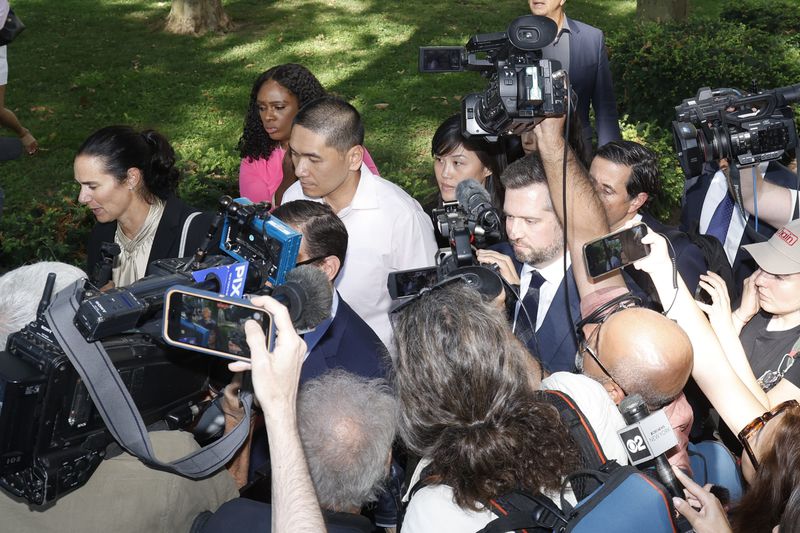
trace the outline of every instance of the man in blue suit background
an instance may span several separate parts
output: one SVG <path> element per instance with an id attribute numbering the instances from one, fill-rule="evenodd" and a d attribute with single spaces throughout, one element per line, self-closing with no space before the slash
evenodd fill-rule
<path id="1" fill-rule="evenodd" d="M 555 41 L 542 50 L 544 58 L 559 61 L 569 75 L 571 85 L 578 97 L 577 110 L 583 126 L 583 135 L 586 149 L 591 152 L 593 131 L 589 118 L 590 103 L 594 111 L 598 146 L 621 138 L 616 105 L 608 58 L 602 31 L 590 25 L 566 17 L 563 7 L 566 0 L 529 0 L 529 6 L 532 14 L 549 17 L 557 23 L 559 30 Z"/>
<path id="2" fill-rule="evenodd" d="M 300 377 L 301 383 L 325 373 L 328 369 L 339 368 L 368 378 L 385 377 L 383 358 L 387 352 L 383 344 L 374 332 L 334 289 L 331 317 L 320 324 L 312 331 L 304 334 L 307 350 Z M 328 205 L 305 200 L 296 200 L 282 205 L 274 211 L 273 215 L 303 234 L 297 264 L 311 264 L 324 271 L 332 284 L 338 274 L 347 250 L 348 235 L 345 226 Z"/>
<path id="3" fill-rule="evenodd" d="M 517 303 L 512 318 L 517 336 L 525 343 L 532 354 L 538 357 L 548 372 L 573 371 L 577 348 L 573 324 L 580 319 L 579 298 L 571 267 L 564 273 L 563 261 L 565 252 L 561 225 L 553 209 L 544 170 L 538 154 L 534 152 L 508 166 L 501 176 L 501 181 L 506 190 L 504 205 L 508 241 L 490 250 L 478 250 L 477 257 L 480 262 L 497 264 L 502 275 L 511 285 L 519 285 L 523 304 Z"/>

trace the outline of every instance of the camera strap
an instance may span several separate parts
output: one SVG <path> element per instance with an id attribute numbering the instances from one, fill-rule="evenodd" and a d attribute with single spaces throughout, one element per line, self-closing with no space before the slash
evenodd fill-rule
<path id="1" fill-rule="evenodd" d="M 155 469 L 171 472 L 193 479 L 207 477 L 223 467 L 241 446 L 249 434 L 252 402 L 252 394 L 242 391 L 241 398 L 246 414 L 233 430 L 214 442 L 184 457 L 168 463 L 162 462 L 155 457 L 149 435 L 140 413 L 101 342 L 88 342 L 76 328 L 74 318 L 78 309 L 85 280 L 80 279 L 55 295 L 52 303 L 44 313 L 58 343 L 78 372 L 106 426 L 115 440 L 127 451 Z"/>

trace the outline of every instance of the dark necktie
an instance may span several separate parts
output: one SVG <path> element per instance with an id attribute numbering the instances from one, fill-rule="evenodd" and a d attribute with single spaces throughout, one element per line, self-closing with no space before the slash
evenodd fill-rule
<path id="1" fill-rule="evenodd" d="M 538 271 L 534 270 L 531 273 L 531 279 L 526 293 L 522 301 L 522 305 L 527 312 L 527 316 L 521 308 L 517 315 L 517 336 L 523 343 L 527 344 L 534 335 L 537 319 L 540 288 L 545 280 Z M 530 321 L 527 320 L 530 316 Z"/>
<path id="2" fill-rule="evenodd" d="M 712 216 L 707 229 L 706 234 L 710 235 L 718 239 L 724 246 L 732 215 L 735 203 L 729 194 L 726 194 L 723 199 L 716 208 Z"/>

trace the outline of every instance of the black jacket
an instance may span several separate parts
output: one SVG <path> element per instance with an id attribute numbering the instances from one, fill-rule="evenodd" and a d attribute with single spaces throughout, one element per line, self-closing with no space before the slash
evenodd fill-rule
<path id="1" fill-rule="evenodd" d="M 184 224 L 189 216 L 199 211 L 189 206 L 175 196 L 171 196 L 167 199 L 163 215 L 158 226 L 148 260 L 148 265 L 155 260 L 178 257 Z M 103 223 L 97 223 L 93 228 L 89 238 L 87 250 L 87 275 L 92 276 L 95 267 L 101 259 L 100 252 L 101 244 L 105 242 L 114 242 L 117 225 L 117 221 Z M 184 249 L 184 256 L 192 255 L 201 244 L 206 236 L 214 215 L 211 213 L 201 212 L 193 218 L 186 236 L 186 243 Z"/>

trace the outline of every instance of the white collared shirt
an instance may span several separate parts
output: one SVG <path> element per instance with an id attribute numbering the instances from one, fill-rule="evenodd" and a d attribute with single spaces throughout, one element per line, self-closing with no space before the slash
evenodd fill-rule
<path id="1" fill-rule="evenodd" d="M 375 332 L 387 347 L 391 346 L 392 333 L 388 314 L 391 302 L 387 286 L 388 274 L 392 272 L 433 266 L 437 248 L 431 221 L 418 202 L 401 188 L 385 179 L 375 175 L 362 163 L 359 184 L 350 205 L 342 209 L 338 214 L 348 230 L 348 247 L 344 264 L 334 284 L 344 299 Z M 283 196 L 283 203 L 299 199 L 323 201 L 303 195 L 300 183 L 296 181 Z"/>
<path id="2" fill-rule="evenodd" d="M 561 284 L 564 277 L 563 255 L 556 260 L 556 261 L 541 269 L 537 269 L 527 263 L 523 265 L 520 275 L 520 297 L 524 299 L 529 287 L 533 271 L 537 270 L 544 279 L 544 283 L 540 286 L 537 313 L 537 317 L 535 331 L 541 326 L 558 289 Z M 567 268 L 571 267 L 571 259 L 568 251 L 566 252 L 567 260 Z M 518 302 L 516 312 L 518 315 L 521 302 Z"/>

